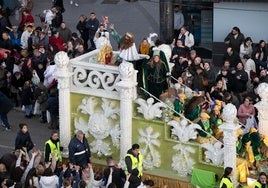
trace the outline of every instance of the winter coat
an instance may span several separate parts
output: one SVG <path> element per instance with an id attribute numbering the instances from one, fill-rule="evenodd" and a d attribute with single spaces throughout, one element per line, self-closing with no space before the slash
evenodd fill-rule
<path id="1" fill-rule="evenodd" d="M 229 33 L 224 40 L 225 42 L 229 41 L 229 47 L 232 47 L 235 52 L 239 53 L 240 49 L 240 45 L 243 43 L 244 39 L 245 39 L 243 34 L 241 33 L 240 32 L 236 38 L 235 38 L 233 34 L 231 33 Z"/>
<path id="2" fill-rule="evenodd" d="M 86 165 L 90 162 L 89 159 L 91 155 L 91 154 L 87 139 L 85 138 L 84 137 L 83 142 L 79 141 L 76 137 L 72 138 L 70 142 L 68 147 L 69 149 L 69 158 L 70 162 L 80 166 Z"/>
<path id="3" fill-rule="evenodd" d="M 68 28 L 61 28 L 61 26 L 58 30 L 59 33 L 63 41 L 63 43 L 67 43 L 70 39 L 71 41 L 72 34 L 71 30 Z"/>
<path id="4" fill-rule="evenodd" d="M 5 39 L 7 40 L 1 39 L 0 42 L 0 47 L 8 50 L 12 50 L 13 49 L 13 45 L 11 39 Z"/>
<path id="5" fill-rule="evenodd" d="M 55 15 L 55 17 L 52 21 L 52 27 L 57 28 L 59 28 L 63 20 L 63 17 L 61 12 L 57 12 Z"/>
<path id="6" fill-rule="evenodd" d="M 81 38 L 83 38 L 83 40 L 86 39 L 88 39 L 89 32 L 87 28 L 86 27 L 86 23 L 88 22 L 84 21 L 84 22 L 79 21 L 76 27 L 76 28 L 79 32 L 81 34 Z M 83 41 L 86 42 L 88 41 Z"/>
<path id="7" fill-rule="evenodd" d="M 116 184 L 117 188 L 123 188 L 125 179 L 126 179 L 126 175 L 124 171 L 120 168 L 118 168 L 114 166 L 108 166 L 104 171 L 104 179 L 107 183 L 110 172 L 110 168 L 114 169 L 113 170 L 112 177 L 112 182 Z"/>
<path id="8" fill-rule="evenodd" d="M 238 53 L 234 51 L 233 50 L 233 54 L 229 55 L 226 51 L 223 57 L 223 62 L 227 60 L 230 62 L 230 67 L 236 67 L 239 62 L 241 61 Z"/>
<path id="9" fill-rule="evenodd" d="M 9 32 L 10 39 L 12 44 L 18 46 L 22 45 L 21 44 L 21 38 L 22 32 L 21 31 L 17 31 L 17 33 L 14 32 L 14 31 L 10 31 L 12 32 Z"/>
<path id="10" fill-rule="evenodd" d="M 39 181 L 40 188 L 58 188 L 59 186 L 59 179 L 57 175 L 52 175 L 54 176 L 41 176 L 40 180 Z"/>
<path id="11" fill-rule="evenodd" d="M 24 89 L 20 92 L 21 102 L 22 105 L 30 105 L 32 104 L 33 96 L 33 92 L 31 87 Z"/>
<path id="12" fill-rule="evenodd" d="M 14 89 L 18 90 L 18 89 L 23 87 L 25 80 L 24 76 L 23 76 L 20 72 L 21 76 L 18 80 L 15 76 L 15 72 L 13 75 L 12 73 L 11 82 L 11 86 L 15 88 Z M 13 92 L 11 88 L 11 92 L 14 93 L 14 90 Z M 16 92 L 18 92 L 17 90 Z"/>
<path id="13" fill-rule="evenodd" d="M 6 17 L 2 17 L 1 19 L 0 17 L 0 34 L 2 34 L 5 30 L 6 32 L 7 21 Z"/>
<path id="14" fill-rule="evenodd" d="M 12 109 L 13 105 L 12 101 L 5 95 L 1 92 L 0 93 L 0 113 L 4 113 L 5 114 L 7 113 Z"/>
<path id="15" fill-rule="evenodd" d="M 42 82 L 40 82 L 35 89 L 34 93 L 35 97 L 35 98 L 40 105 L 40 110 L 42 111 L 46 111 L 47 104 L 48 94 L 47 89 Z"/>
<path id="16" fill-rule="evenodd" d="M 95 34 L 99 26 L 99 20 L 95 18 L 96 19 L 91 20 L 93 19 L 89 19 L 87 22 L 86 26 L 87 30 L 88 28 L 89 36 L 95 36 Z"/>
<path id="17" fill-rule="evenodd" d="M 52 36 L 50 37 L 49 38 L 49 44 L 54 45 L 60 50 L 58 51 L 64 51 L 63 40 L 61 37 L 55 38 L 57 37 Z"/>
<path id="18" fill-rule="evenodd" d="M 59 113 L 59 101 L 57 96 L 50 96 L 47 100 L 47 104 L 46 108 L 50 113 L 57 114 Z"/>
<path id="19" fill-rule="evenodd" d="M 29 151 L 34 147 L 33 141 L 32 143 L 31 137 L 29 133 L 29 132 L 24 133 L 20 130 L 17 134 L 15 141 L 15 150 L 19 149 L 23 149 L 21 148 L 26 147 L 28 152 Z"/>
<path id="20" fill-rule="evenodd" d="M 234 76 L 233 85 L 233 89 L 232 91 L 236 93 L 246 92 L 245 91 L 247 90 L 248 74 L 243 70 L 236 70 L 236 72 Z M 237 79 L 237 77 L 240 77 L 240 79 Z"/>

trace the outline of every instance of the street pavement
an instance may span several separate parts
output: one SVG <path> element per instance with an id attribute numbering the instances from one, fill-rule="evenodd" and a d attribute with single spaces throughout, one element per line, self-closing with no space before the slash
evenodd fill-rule
<path id="1" fill-rule="evenodd" d="M 159 34 L 159 0 L 139 0 L 135 2 L 128 2 L 124 0 L 79 0 L 79 6 L 70 5 L 69 0 L 64 0 L 65 11 L 63 14 L 63 19 L 72 32 L 79 32 L 76 30 L 76 26 L 79 20 L 80 15 L 83 14 L 89 18 L 90 12 L 95 12 L 100 22 L 102 22 L 102 16 L 109 16 L 109 21 L 115 25 L 115 29 L 119 32 L 119 34 L 123 35 L 127 32 L 133 33 L 135 38 L 136 44 L 137 45 L 141 42 L 144 37 L 148 37 L 149 33 L 155 32 Z M 36 15 L 51 7 L 51 0 L 39 0 L 34 2 L 34 8 L 31 14 L 35 17 L 36 26 L 40 25 L 40 19 Z M 19 22 L 12 18 L 12 23 L 17 23 Z"/>
<path id="2" fill-rule="evenodd" d="M 135 2 L 129 2 L 122 0 L 79 0 L 79 6 L 77 7 L 69 4 L 69 0 L 64 0 L 64 5 L 66 10 L 63 15 L 66 25 L 74 32 L 76 32 L 76 25 L 79 20 L 79 16 L 82 14 L 89 16 L 90 12 L 94 12 L 97 14 L 97 18 L 101 21 L 101 16 L 109 16 L 110 23 L 114 24 L 117 31 L 122 35 L 127 32 L 132 32 L 134 35 L 137 47 L 144 37 L 148 37 L 149 33 L 155 32 L 159 34 L 159 0 L 139 0 Z M 33 141 L 36 145 L 37 149 L 43 150 L 45 141 L 50 137 L 51 131 L 47 128 L 49 124 L 43 124 L 39 122 L 39 118 L 37 115 L 31 119 L 24 118 L 24 113 L 19 109 L 12 109 L 8 115 L 11 126 L 11 131 L 5 131 L 3 127 L 0 130 L 0 156 L 7 152 L 10 152 L 14 150 L 14 144 L 17 132 L 19 131 L 19 123 L 28 123 L 29 131 Z M 34 2 L 34 8 L 31 14 L 36 15 L 42 12 L 42 11 L 51 7 L 51 0 L 39 0 Z M 11 24 L 19 24 L 14 15 L 11 19 Z M 40 25 L 40 20 L 35 15 L 34 17 L 36 21 L 36 26 Z M 115 51 L 117 49 L 115 43 L 112 42 Z"/>
<path id="3" fill-rule="evenodd" d="M 11 126 L 11 130 L 10 131 L 6 131 L 4 127 L 1 126 L 0 131 L 0 156 L 1 156 L 5 153 L 14 151 L 15 141 L 16 136 L 19 130 L 19 124 L 22 123 L 26 123 L 28 126 L 28 130 L 31 136 L 32 140 L 36 146 L 36 148 L 41 150 L 43 151 L 45 141 L 50 137 L 51 131 L 52 130 L 48 129 L 49 124 L 47 123 L 43 124 L 39 122 L 39 116 L 32 117 L 31 119 L 25 118 L 25 113 L 19 108 L 15 108 L 8 113 L 9 122 Z"/>

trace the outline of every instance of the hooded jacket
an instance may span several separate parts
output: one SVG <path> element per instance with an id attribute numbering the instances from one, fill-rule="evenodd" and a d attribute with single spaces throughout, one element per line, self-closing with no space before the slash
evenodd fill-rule
<path id="1" fill-rule="evenodd" d="M 54 176 L 41 176 L 40 180 L 39 181 L 40 188 L 58 188 L 59 186 L 59 179 L 57 175 L 52 175 Z"/>

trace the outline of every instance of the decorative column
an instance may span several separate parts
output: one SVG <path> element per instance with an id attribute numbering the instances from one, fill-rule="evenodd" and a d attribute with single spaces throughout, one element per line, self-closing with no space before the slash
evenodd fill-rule
<path id="1" fill-rule="evenodd" d="M 71 128 L 70 117 L 71 119 L 70 112 L 70 80 L 71 74 L 69 71 L 69 58 L 66 52 L 60 51 L 55 55 L 55 59 L 54 60 L 57 66 L 57 70 L 55 74 L 58 80 L 59 100 L 59 127 L 60 143 L 63 148 L 62 155 L 62 157 L 67 158 L 68 158 L 68 145 L 70 141 L 71 137 Z"/>
<path id="2" fill-rule="evenodd" d="M 261 99 L 262 100 L 254 105 L 258 110 L 259 127 L 258 128 L 259 133 L 265 136 L 266 137 L 268 137 L 268 84 L 266 83 L 262 83 L 258 85 L 257 91 Z"/>
<path id="3" fill-rule="evenodd" d="M 240 128 L 240 125 L 233 122 L 236 119 L 237 111 L 236 107 L 232 104 L 228 104 L 224 107 L 223 112 L 223 116 L 225 120 L 225 121 L 219 128 L 223 130 L 223 134 L 224 138 L 223 137 L 224 147 L 224 168 L 228 167 L 232 167 L 233 169 L 233 182 L 236 183 L 236 144 L 237 138 L 236 133 L 238 128 Z"/>
<path id="4" fill-rule="evenodd" d="M 120 161 L 122 161 L 127 152 L 128 149 L 131 148 L 132 144 L 132 102 L 136 95 L 136 87 L 137 83 L 135 78 L 136 76 L 134 75 L 136 72 L 133 67 L 133 64 L 132 64 L 128 62 L 122 62 L 119 67 L 119 70 L 121 81 L 117 83 L 117 87 L 119 88 L 120 92 L 120 127 L 121 131 L 120 138 Z"/>

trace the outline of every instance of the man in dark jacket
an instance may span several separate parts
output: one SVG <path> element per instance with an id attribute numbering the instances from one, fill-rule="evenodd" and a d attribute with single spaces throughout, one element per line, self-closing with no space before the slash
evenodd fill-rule
<path id="1" fill-rule="evenodd" d="M 1 36 L 3 32 L 6 31 L 6 26 L 8 26 L 8 22 L 5 16 L 5 15 L 4 11 L 0 11 L 0 34 Z"/>
<path id="2" fill-rule="evenodd" d="M 243 100 L 243 96 L 242 96 L 247 89 L 248 75 L 245 71 L 243 67 L 243 63 L 241 62 L 240 61 L 237 65 L 236 70 L 234 70 L 232 71 L 233 77 L 233 85 L 236 86 L 232 88 L 234 95 L 236 95 L 239 100 L 240 104 L 241 104 Z"/>
<path id="3" fill-rule="evenodd" d="M 53 2 L 53 6 L 54 6 L 58 7 L 60 12 L 63 13 L 65 12 L 64 3 L 63 5 L 63 0 L 54 0 Z"/>
<path id="4" fill-rule="evenodd" d="M 87 166 L 90 161 L 91 154 L 87 139 L 85 137 L 84 133 L 80 130 L 78 130 L 75 136 L 71 140 L 68 147 L 69 151 L 69 161 L 75 165 L 79 165 L 81 167 Z"/>
<path id="5" fill-rule="evenodd" d="M 92 50 L 96 49 L 96 47 L 94 41 L 94 37 L 97 30 L 99 26 L 99 21 L 96 17 L 96 15 L 93 11 L 91 14 L 90 12 L 90 17 L 88 21 L 87 20 L 86 28 L 88 29 L 89 33 L 89 38 L 91 45 L 90 50 Z M 83 41 L 86 42 L 88 41 Z"/>
<path id="6" fill-rule="evenodd" d="M 126 178 L 125 172 L 119 167 L 115 164 L 115 162 L 112 157 L 107 157 L 106 161 L 108 166 L 106 168 L 104 171 L 104 176 L 105 184 L 107 184 L 108 179 L 112 169 L 112 181 L 116 186 L 118 188 L 122 188 L 124 187 L 124 183 Z"/>
<path id="7" fill-rule="evenodd" d="M 37 49 L 34 49 L 33 53 L 32 62 L 32 66 L 34 70 L 35 68 L 37 75 L 38 73 L 38 76 L 43 83 L 44 80 L 44 73 L 46 69 L 47 63 L 48 63 L 47 60 L 47 55 L 42 53 Z"/>
<path id="8" fill-rule="evenodd" d="M 0 40 L 0 47 L 8 50 L 12 50 L 13 49 L 13 45 L 8 33 L 9 32 L 3 32 Z"/>
<path id="9" fill-rule="evenodd" d="M 260 72 L 259 82 L 262 83 L 268 83 L 268 79 L 267 70 L 265 69 L 261 69 Z"/>
<path id="10" fill-rule="evenodd" d="M 57 88 L 52 88 L 51 87 L 49 96 L 47 100 L 47 105 L 46 109 L 49 111 L 51 119 L 50 122 L 50 126 L 47 128 L 52 129 L 58 129 L 59 127 L 59 119 L 58 121 L 59 113 L 59 101 L 57 92 Z"/>
<path id="11" fill-rule="evenodd" d="M 32 142 L 30 134 L 29 135 L 27 124 L 23 123 L 21 123 L 20 125 L 19 123 L 20 130 L 17 134 L 15 141 L 15 150 L 20 149 L 22 149 L 26 148 L 27 150 L 27 152 L 31 150 L 34 146 L 33 142 Z"/>
<path id="12" fill-rule="evenodd" d="M 238 62 L 240 62 L 241 61 L 239 56 L 238 53 L 233 50 L 233 48 L 229 47 L 228 47 L 223 57 L 223 62 L 228 61 L 230 62 L 230 66 L 231 68 L 235 68 L 237 66 Z"/>
<path id="13" fill-rule="evenodd" d="M 240 50 L 240 45 L 243 43 L 244 39 L 244 35 L 241 33 L 239 28 L 237 27 L 233 27 L 231 32 L 228 34 L 224 40 L 225 43 L 230 47 L 232 47 L 235 52 L 239 54 Z"/>
<path id="14" fill-rule="evenodd" d="M 0 117 L 2 121 L 2 125 L 5 127 L 5 130 L 10 130 L 10 126 L 7 115 L 10 110 L 12 109 L 13 105 L 10 99 L 5 95 L 1 92 L 0 93 Z"/>
<path id="15" fill-rule="evenodd" d="M 63 20 L 63 17 L 62 12 L 61 12 L 59 7 L 56 7 L 55 11 L 56 10 L 54 19 L 52 21 L 52 27 L 57 29 L 58 28 L 59 28 Z"/>

